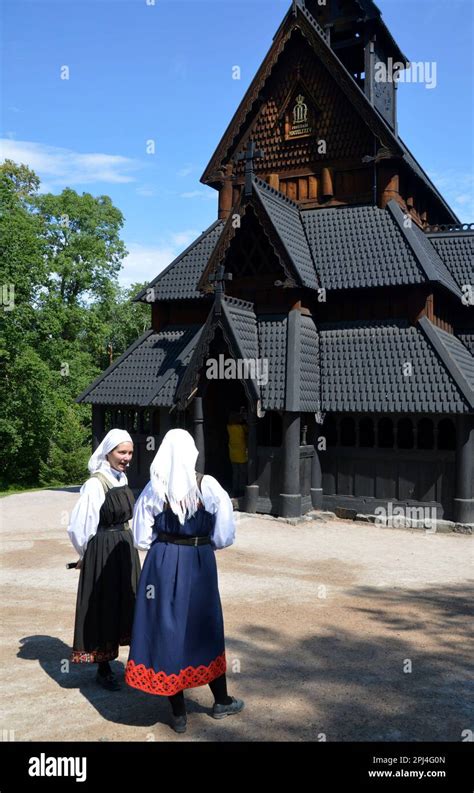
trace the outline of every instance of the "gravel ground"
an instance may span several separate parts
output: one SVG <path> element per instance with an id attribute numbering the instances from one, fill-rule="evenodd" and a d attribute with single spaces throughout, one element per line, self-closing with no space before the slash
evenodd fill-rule
<path id="1" fill-rule="evenodd" d="M 245 711 L 221 721 L 210 719 L 211 695 L 208 686 L 188 690 L 188 731 L 183 737 L 175 734 L 168 725 L 168 702 L 162 697 L 147 695 L 123 685 L 120 692 L 108 692 L 96 686 L 94 666 L 66 665 L 72 638 L 78 572 L 64 567 L 76 557 L 66 533 L 69 512 L 77 499 L 77 488 L 30 492 L 1 498 L 2 684 L 2 730 L 11 740 L 148 741 L 323 741 L 460 741 L 473 724 L 472 625 L 472 535 L 433 534 L 418 530 L 383 528 L 369 524 L 326 519 L 292 526 L 280 521 L 238 516 L 236 545 L 217 553 L 220 589 L 225 621 L 229 692 L 245 700 Z M 121 677 L 129 651 L 125 646 L 112 666 Z"/>

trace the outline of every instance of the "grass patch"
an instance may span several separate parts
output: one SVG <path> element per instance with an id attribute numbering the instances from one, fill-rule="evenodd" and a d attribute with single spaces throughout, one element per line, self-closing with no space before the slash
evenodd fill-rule
<path id="1" fill-rule="evenodd" d="M 0 493 L 0 499 L 11 495 L 24 493 L 31 492 L 36 492 L 61 488 L 74 487 L 78 487 L 83 483 L 78 483 L 64 484 L 58 483 L 56 484 L 51 484 L 47 486 L 36 486 L 32 487 L 24 486 L 16 485 L 18 486 L 13 485 L 6 490 L 2 490 Z"/>

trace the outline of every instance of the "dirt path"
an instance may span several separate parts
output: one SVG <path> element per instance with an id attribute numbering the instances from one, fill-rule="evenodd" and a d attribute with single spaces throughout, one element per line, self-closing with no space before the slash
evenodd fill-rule
<path id="1" fill-rule="evenodd" d="M 238 523 L 236 545 L 217 554 L 226 636 L 229 691 L 247 702 L 243 713 L 218 722 L 208 717 L 212 700 L 208 686 L 187 691 L 188 732 L 178 737 L 168 726 L 168 702 L 125 687 L 115 694 L 96 687 L 94 667 L 73 665 L 63 672 L 62 663 L 70 654 L 78 572 L 66 570 L 65 563 L 76 558 L 66 533 L 68 514 L 77 499 L 77 492 L 41 491 L 10 496 L 1 500 L 2 672 L 2 726 L 13 740 L 117 740 L 140 741 L 195 740 L 460 741 L 464 730 L 472 729 L 472 659 L 473 545 L 471 536 L 427 533 L 418 530 L 384 529 L 368 524 L 331 521 L 290 526 L 282 522 L 244 516 Z M 129 648 L 123 648 L 113 668 L 122 676 Z"/>

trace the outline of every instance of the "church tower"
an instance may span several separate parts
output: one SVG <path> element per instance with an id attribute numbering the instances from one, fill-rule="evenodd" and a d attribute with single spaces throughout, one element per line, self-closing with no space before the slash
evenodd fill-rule
<path id="1" fill-rule="evenodd" d="M 201 181 L 220 190 L 219 217 L 225 218 L 236 199 L 243 181 L 243 165 L 236 160 L 251 138 L 265 155 L 255 166 L 256 174 L 304 208 L 370 204 L 384 208 L 392 198 L 420 226 L 457 222 L 456 217 L 398 135 L 397 122 L 397 77 L 409 63 L 382 20 L 381 13 L 371 0 L 328 0 L 323 4 L 315 0 L 295 0 L 274 36 L 270 49 L 203 173 Z"/>
<path id="2" fill-rule="evenodd" d="M 124 426 L 135 436 L 136 456 L 130 480 L 138 489 L 147 481 L 149 465 L 160 440 L 171 426 L 183 426 L 193 433 L 199 452 L 199 470 L 215 477 L 233 494 L 237 508 L 295 519 L 312 509 L 331 510 L 348 517 L 396 511 L 410 521 L 413 510 L 425 517 L 474 524 L 474 227 L 463 226 L 400 137 L 397 122 L 397 73 L 403 73 L 408 61 L 389 32 L 373 0 L 294 0 L 275 34 L 271 46 L 210 159 L 200 181 L 219 191 L 218 218 L 134 298 L 151 306 L 151 327 L 77 399 L 93 404 L 94 440 L 99 441 L 111 426 Z M 234 416 L 245 416 L 248 432 L 247 484 L 243 493 L 234 492 L 226 426 Z"/>

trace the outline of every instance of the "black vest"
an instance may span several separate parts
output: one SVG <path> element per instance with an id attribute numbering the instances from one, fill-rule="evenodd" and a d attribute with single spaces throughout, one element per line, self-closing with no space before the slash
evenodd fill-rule
<path id="1" fill-rule="evenodd" d="M 98 530 L 122 530 L 127 528 L 128 521 L 132 518 L 135 499 L 133 493 L 128 485 L 124 485 L 115 487 L 109 484 L 105 477 L 98 472 L 92 475 L 101 481 L 105 492 L 105 499 L 100 509 Z"/>

